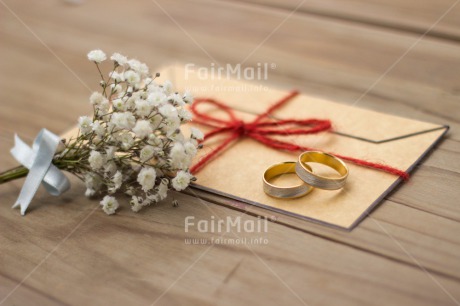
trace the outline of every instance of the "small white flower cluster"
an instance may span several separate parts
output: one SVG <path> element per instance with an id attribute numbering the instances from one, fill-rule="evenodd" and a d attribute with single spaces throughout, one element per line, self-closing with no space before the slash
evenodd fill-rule
<path id="1" fill-rule="evenodd" d="M 101 82 L 102 92 L 94 92 L 90 97 L 90 102 L 94 108 L 94 117 L 81 116 L 78 121 L 80 132 L 78 138 L 60 155 L 71 155 L 81 157 L 78 171 L 73 171 L 81 176 L 87 187 L 86 195 L 91 196 L 97 193 L 107 194 L 100 203 L 107 214 L 113 214 L 120 205 L 114 195 L 118 190 L 131 196 L 131 209 L 137 212 L 143 207 L 165 199 L 168 191 L 172 188 L 178 191 L 184 190 L 195 179 L 188 169 L 199 147 L 198 142 L 204 135 L 198 130 L 192 127 L 190 137 L 185 137 L 180 130 L 181 125 L 191 120 L 191 115 L 186 106 L 194 101 L 190 93 L 180 94 L 172 90 L 172 85 L 169 81 L 159 84 L 154 81 L 160 75 L 151 76 L 148 66 L 134 59 L 129 59 L 115 52 L 110 58 L 113 62 L 113 70 L 105 77 L 101 72 Z M 88 53 L 88 59 L 96 64 L 100 72 L 99 64 L 107 60 L 106 54 L 100 50 L 94 50 Z"/>

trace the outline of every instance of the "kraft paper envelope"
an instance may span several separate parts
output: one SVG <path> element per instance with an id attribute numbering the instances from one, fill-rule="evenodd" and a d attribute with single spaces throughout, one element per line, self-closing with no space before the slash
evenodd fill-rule
<path id="1" fill-rule="evenodd" d="M 273 164 L 297 159 L 298 153 L 279 151 L 265 146 L 249 138 L 238 140 L 197 173 L 197 181 L 194 187 L 281 213 L 346 229 L 354 228 L 401 180 L 397 176 L 347 163 L 350 173 L 346 184 L 342 191 L 330 191 L 316 189 L 306 196 L 293 200 L 275 199 L 265 194 L 262 188 L 262 177 L 266 168 Z M 423 157 L 447 131 L 449 127 L 394 116 L 350 106 L 309 96 L 303 93 L 272 114 L 278 119 L 304 119 L 311 118 L 328 119 L 332 121 L 334 131 L 312 135 L 292 136 L 281 140 L 288 139 L 297 144 L 339 154 L 382 163 L 410 172 Z M 197 97 L 214 98 L 232 107 L 237 115 L 246 120 L 253 119 L 254 115 L 262 113 L 271 105 L 289 93 L 285 90 L 280 90 L 267 86 L 263 80 L 247 82 L 228 79 L 225 75 L 218 77 L 210 73 L 206 76 L 183 66 L 177 65 L 164 70 L 161 75 L 161 79 L 170 79 L 178 91 L 188 89 Z M 196 160 L 220 143 L 221 138 L 206 143 Z M 226 120 L 225 115 L 210 107 L 207 111 Z M 209 130 L 202 126 L 196 125 L 204 132 Z"/>
<path id="2" fill-rule="evenodd" d="M 272 198 L 264 193 L 262 186 L 262 176 L 268 166 L 285 161 L 295 161 L 299 154 L 272 149 L 249 138 L 243 138 L 236 141 L 196 174 L 198 180 L 192 187 L 287 215 L 345 229 L 350 229 L 357 225 L 401 180 L 397 176 L 348 163 L 349 175 L 345 187 L 337 191 L 332 191 L 316 189 L 304 197 L 289 200 Z M 332 120 L 333 132 L 325 132 L 318 134 L 283 137 L 282 139 L 304 146 L 370 161 L 382 163 L 410 172 L 423 157 L 447 131 L 449 127 L 394 116 L 363 109 L 309 96 L 304 92 L 273 113 L 277 119 L 302 119 L 315 118 Z M 264 81 L 251 82 L 228 79 L 226 76 L 204 75 L 181 65 L 175 65 L 162 70 L 159 82 L 171 80 L 175 89 L 181 92 L 187 89 L 196 97 L 214 98 L 232 107 L 242 120 L 251 120 L 257 114 L 264 112 L 270 105 L 287 95 L 287 91 L 268 87 Z M 218 145 L 225 135 L 207 142 L 196 158 L 195 162 Z M 215 109 L 203 107 L 203 110 L 226 119 L 225 115 Z M 197 125 L 203 132 L 210 130 Z M 286 180 L 298 179 L 294 175 Z M 290 183 L 279 180 L 280 184 Z"/>

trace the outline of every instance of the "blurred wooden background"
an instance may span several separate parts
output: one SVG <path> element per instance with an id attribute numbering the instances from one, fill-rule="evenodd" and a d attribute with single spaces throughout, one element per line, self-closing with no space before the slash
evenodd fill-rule
<path id="1" fill-rule="evenodd" d="M 88 94 L 97 89 L 98 75 L 86 58 L 88 50 L 100 48 L 110 53 L 117 51 L 141 59 L 154 68 L 179 61 L 207 65 L 213 62 L 252 65 L 262 62 L 274 62 L 278 66 L 270 74 L 270 84 L 285 88 L 297 88 L 310 94 L 357 106 L 452 126 L 449 135 L 417 169 L 411 180 L 386 199 L 369 217 L 349 234 L 306 222 L 300 231 L 275 222 L 269 224 L 268 245 L 187 245 L 183 240 L 189 237 L 209 239 L 214 235 L 195 231 L 184 233 L 184 218 L 192 214 L 198 219 L 229 216 L 255 219 L 251 215 L 187 195 L 177 195 L 181 202 L 180 208 L 173 208 L 168 200 L 137 215 L 124 208 L 116 216 L 108 217 L 100 210 L 97 202 L 85 198 L 82 184 L 73 179 L 73 189 L 58 199 L 40 190 L 26 218 L 10 208 L 22 187 L 22 181 L 0 186 L 0 305 L 173 305 L 206 304 L 372 305 L 454 305 L 460 302 L 460 161 L 460 1 L 448 0 L 398 1 L 394 0 L 230 1 L 180 1 L 174 0 L 116 1 L 22 1 L 0 0 L 0 169 L 6 169 L 17 164 L 9 154 L 15 132 L 30 143 L 43 126 L 59 134 L 74 125 L 78 116 L 89 113 Z M 240 237 L 255 238 L 256 234 L 240 233 Z"/>

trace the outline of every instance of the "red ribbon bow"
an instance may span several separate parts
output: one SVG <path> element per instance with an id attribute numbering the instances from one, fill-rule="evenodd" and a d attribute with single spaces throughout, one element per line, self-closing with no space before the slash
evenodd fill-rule
<path id="1" fill-rule="evenodd" d="M 214 129 L 205 134 L 203 142 L 217 135 L 229 132 L 229 136 L 219 145 L 206 155 L 189 170 L 193 173 L 198 173 L 212 158 L 222 151 L 231 143 L 241 137 L 249 137 L 269 147 L 280 150 L 285 150 L 293 152 L 300 151 L 323 151 L 321 150 L 301 146 L 270 137 L 270 135 L 279 135 L 281 136 L 314 134 L 325 131 L 331 130 L 331 122 L 328 120 L 312 119 L 298 120 L 293 119 L 279 120 L 266 120 L 274 111 L 282 106 L 300 93 L 296 91 L 293 91 L 270 107 L 267 111 L 259 115 L 252 121 L 246 122 L 237 118 L 231 108 L 224 104 L 214 99 L 206 98 L 196 98 L 191 107 L 191 111 L 194 116 L 193 122 L 209 127 Z M 405 171 L 382 164 L 370 162 L 363 160 L 337 154 L 331 153 L 337 157 L 360 166 L 367 167 L 397 175 L 406 180 L 409 178 L 409 174 Z M 201 104 L 210 104 L 215 106 L 228 115 L 229 119 L 227 120 L 220 119 L 198 111 L 197 108 Z"/>

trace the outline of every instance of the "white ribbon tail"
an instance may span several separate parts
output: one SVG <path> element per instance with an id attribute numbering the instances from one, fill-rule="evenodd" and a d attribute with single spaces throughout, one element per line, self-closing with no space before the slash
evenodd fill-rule
<path id="1" fill-rule="evenodd" d="M 15 134 L 15 146 L 11 149 L 11 153 L 17 161 L 30 170 L 16 202 L 12 208 L 20 206 L 22 215 L 24 215 L 40 184 L 43 182 L 44 186 L 49 193 L 56 196 L 61 194 L 70 188 L 70 182 L 60 170 L 52 164 L 53 157 L 60 141 L 59 137 L 46 129 L 42 129 L 34 141 L 32 149 L 26 144 Z"/>

